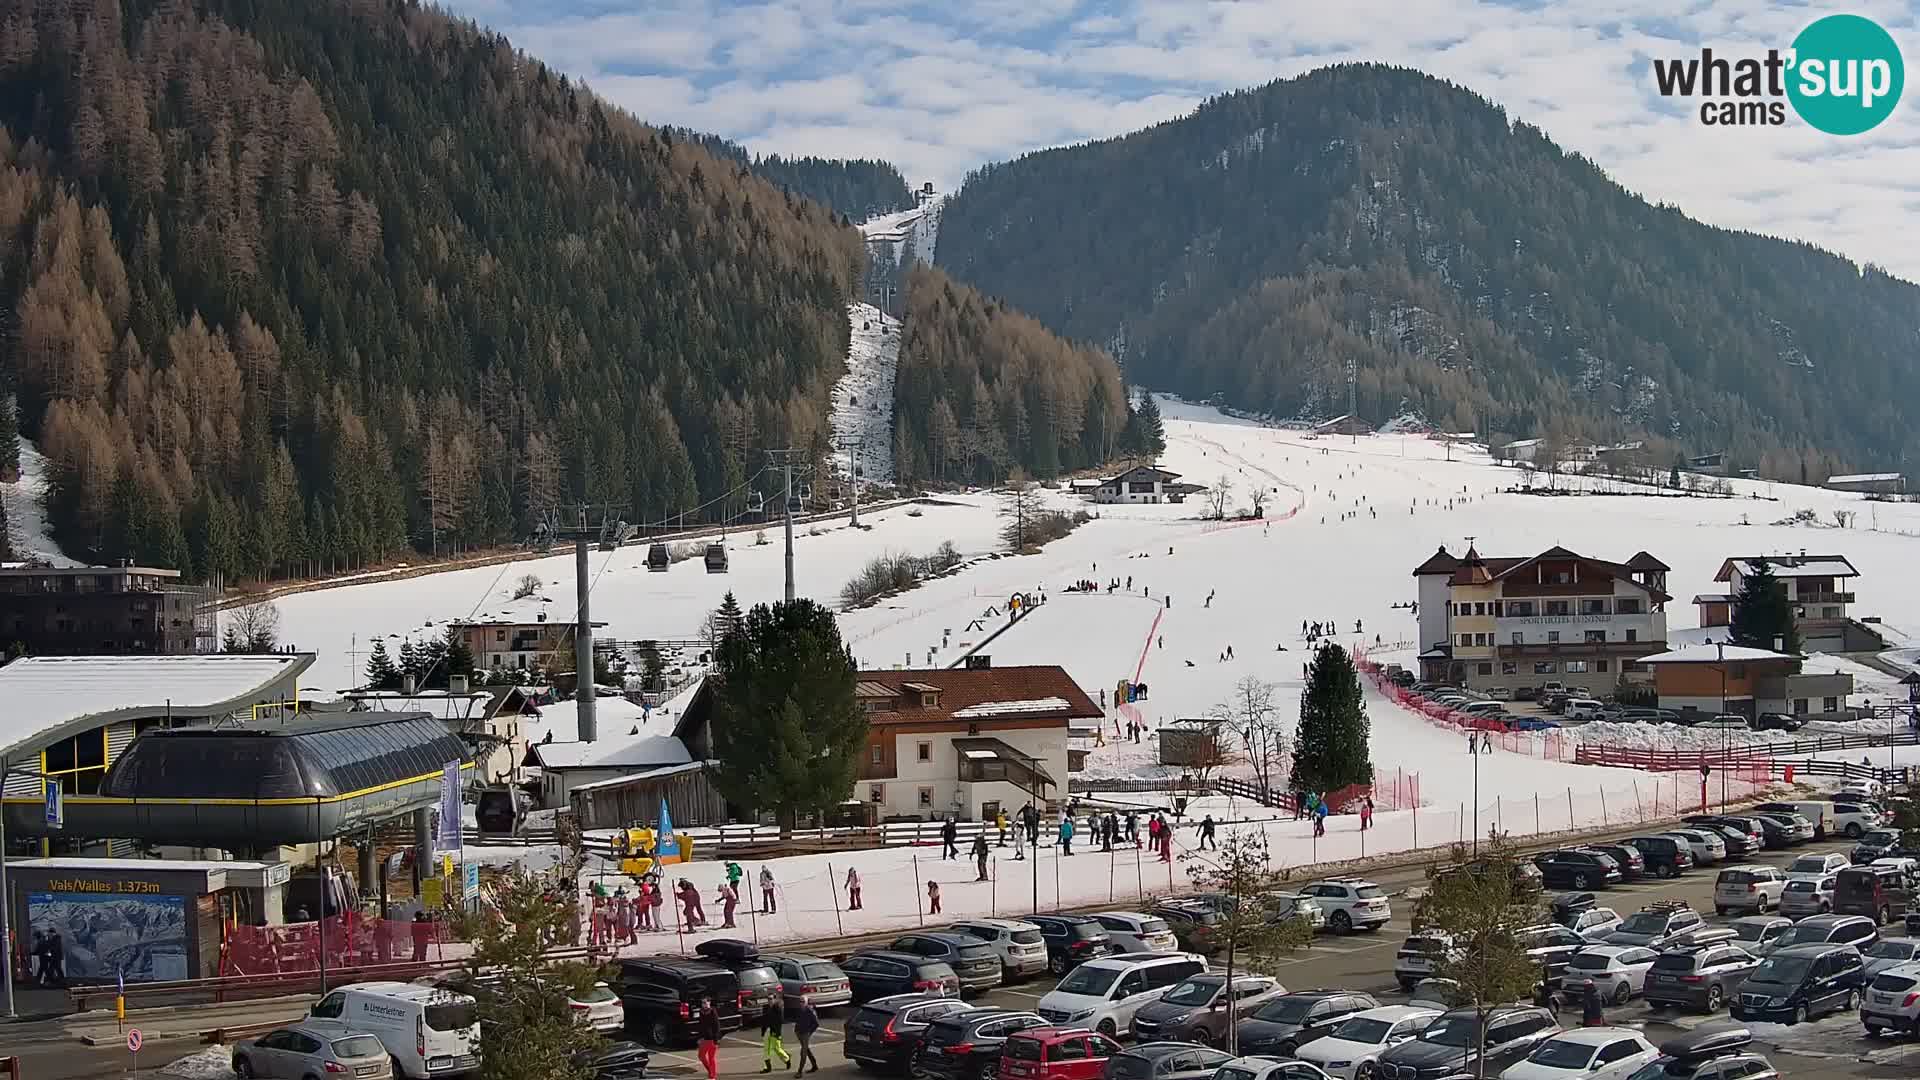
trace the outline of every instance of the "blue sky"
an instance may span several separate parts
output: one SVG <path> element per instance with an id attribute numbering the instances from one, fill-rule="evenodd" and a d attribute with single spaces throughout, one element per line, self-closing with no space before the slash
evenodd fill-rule
<path id="1" fill-rule="evenodd" d="M 911 181 L 951 189 L 975 166 L 1036 149 L 1115 135 L 1180 115 L 1211 95 L 1347 60 L 1377 60 L 1416 67 L 1479 91 L 1598 163 L 1631 189 L 1716 224 L 1808 240 L 1920 281 L 1920 89 L 1911 88 L 1890 119 L 1865 136 L 1832 138 L 1793 120 L 1779 128 L 1713 129 L 1653 93 L 1648 59 L 1696 54 L 1703 44 L 1733 55 L 1786 47 L 1800 28 L 1821 15 L 1846 11 L 1873 17 L 1895 35 L 1911 68 L 1920 64 L 1920 6 L 1900 0 L 1867 0 L 1843 8 L 1760 0 L 1513 0 L 1197 0 L 1175 3 L 1146 0 L 974 0 L 970 3 L 864 0 L 652 0 L 638 5 L 599 0 L 442 0 L 645 120 L 713 131 L 765 153 L 887 158 Z"/>

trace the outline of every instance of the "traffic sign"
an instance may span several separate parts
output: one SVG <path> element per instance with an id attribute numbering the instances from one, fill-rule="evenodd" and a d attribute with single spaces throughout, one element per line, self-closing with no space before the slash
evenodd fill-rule
<path id="1" fill-rule="evenodd" d="M 127 1047 L 131 1053 L 138 1053 L 142 1047 L 143 1043 L 142 1033 L 138 1028 L 128 1029 L 126 1040 Z"/>

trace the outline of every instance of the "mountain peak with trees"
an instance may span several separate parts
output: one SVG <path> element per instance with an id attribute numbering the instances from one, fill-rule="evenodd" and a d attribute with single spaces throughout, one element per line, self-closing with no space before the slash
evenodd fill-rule
<path id="1" fill-rule="evenodd" d="M 1129 380 L 1283 419 L 1324 419 L 1347 412 L 1349 364 L 1361 413 L 1376 422 L 1413 411 L 1444 428 L 1495 438 L 1646 438 L 1672 452 L 1726 452 L 1734 464 L 1786 479 L 1903 462 L 1920 449 L 1900 402 L 1920 398 L 1920 368 L 1910 362 L 1920 287 L 1806 244 L 1708 226 L 1623 188 L 1593 163 L 1473 92 L 1410 69 L 1347 63 L 1212 99 L 1189 114 L 1125 136 L 1034 153 L 976 170 L 945 204 L 937 261 L 956 277 L 1016 305 L 1067 338 L 1103 343 L 1124 364 Z"/>

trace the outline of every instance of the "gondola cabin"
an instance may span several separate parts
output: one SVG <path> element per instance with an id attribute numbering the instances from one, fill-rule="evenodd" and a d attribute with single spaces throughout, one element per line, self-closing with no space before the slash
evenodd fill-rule
<path id="1" fill-rule="evenodd" d="M 705 550 L 705 565 L 708 573 L 727 573 L 729 566 L 729 560 L 728 551 L 722 543 L 715 542 L 708 545 Z"/>
<path id="2" fill-rule="evenodd" d="M 666 543 L 655 543 L 650 546 L 646 561 L 647 569 L 651 572 L 664 572 L 668 570 L 670 565 L 670 557 Z"/>

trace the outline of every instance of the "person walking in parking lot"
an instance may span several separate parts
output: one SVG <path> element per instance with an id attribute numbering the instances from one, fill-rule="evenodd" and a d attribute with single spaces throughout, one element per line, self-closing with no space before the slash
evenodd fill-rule
<path id="1" fill-rule="evenodd" d="M 957 845 L 957 824 L 953 816 L 949 815 L 942 824 L 941 835 L 943 843 L 943 860 L 956 858 L 960 855 Z"/>
<path id="2" fill-rule="evenodd" d="M 721 1036 L 719 1016 L 710 998 L 702 997 L 697 1020 L 698 1049 L 697 1056 L 706 1073 L 709 1080 L 718 1080 L 717 1055 L 718 1043 Z"/>
<path id="3" fill-rule="evenodd" d="M 779 1057 L 783 1069 L 793 1062 L 783 1043 L 784 1015 L 784 995 L 776 992 L 765 1007 L 762 1014 L 763 1052 L 764 1059 L 762 1073 L 771 1072 L 774 1057 Z"/>
<path id="4" fill-rule="evenodd" d="M 976 862 L 978 870 L 977 881 L 988 881 L 987 867 L 989 855 L 989 846 L 984 831 L 976 835 L 971 854 Z"/>
<path id="5" fill-rule="evenodd" d="M 819 1072 L 819 1065 L 810 1047 L 810 1041 L 819 1028 L 819 1018 L 809 996 L 803 994 L 793 1023 L 799 1046 L 797 1058 L 796 1077 L 805 1072 Z"/>

